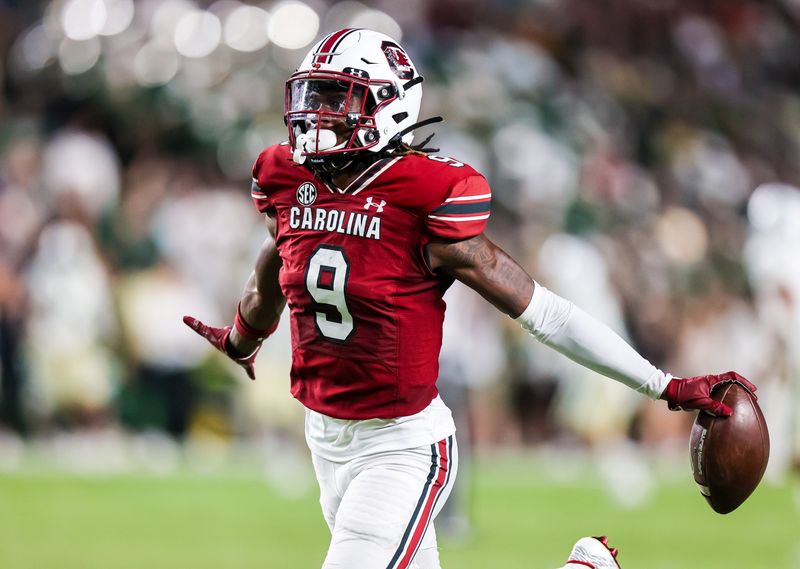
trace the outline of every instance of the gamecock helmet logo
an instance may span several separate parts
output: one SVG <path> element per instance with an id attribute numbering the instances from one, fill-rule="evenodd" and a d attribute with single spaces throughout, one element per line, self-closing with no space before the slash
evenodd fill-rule
<path id="1" fill-rule="evenodd" d="M 388 63 L 393 72 L 400 78 L 405 80 L 413 78 L 414 74 L 414 69 L 407 55 L 401 47 L 395 43 L 390 41 L 384 41 L 381 45 L 382 50 L 386 57 Z"/>

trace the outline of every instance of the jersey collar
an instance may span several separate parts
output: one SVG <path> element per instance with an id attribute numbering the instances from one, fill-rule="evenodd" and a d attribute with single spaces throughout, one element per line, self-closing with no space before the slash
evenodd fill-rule
<path id="1" fill-rule="evenodd" d="M 402 158 L 402 156 L 391 156 L 375 161 L 370 165 L 344 188 L 340 189 L 334 185 L 323 181 L 326 187 L 331 193 L 355 195 L 362 191 L 379 176 Z"/>

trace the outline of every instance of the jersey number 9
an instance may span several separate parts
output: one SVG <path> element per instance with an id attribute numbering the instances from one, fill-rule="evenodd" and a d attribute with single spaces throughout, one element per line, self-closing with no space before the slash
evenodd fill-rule
<path id="1" fill-rule="evenodd" d="M 348 340 L 354 331 L 354 324 L 352 316 L 347 306 L 345 295 L 349 276 L 349 263 L 342 248 L 329 245 L 319 245 L 310 258 L 306 272 L 305 285 L 314 302 L 315 318 L 315 323 L 318 330 L 323 337 L 334 342 L 344 342 Z"/>

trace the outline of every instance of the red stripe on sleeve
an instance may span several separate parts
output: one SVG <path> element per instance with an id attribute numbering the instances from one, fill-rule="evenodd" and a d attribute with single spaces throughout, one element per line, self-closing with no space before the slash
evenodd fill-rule
<path id="1" fill-rule="evenodd" d="M 480 175 L 474 175 L 458 181 L 447 194 L 443 202 L 432 210 L 427 217 L 427 229 L 431 235 L 448 239 L 464 239 L 476 236 L 483 232 L 490 214 L 491 190 L 485 178 Z"/>
<path id="2" fill-rule="evenodd" d="M 268 148 L 259 155 L 256 160 L 253 167 L 252 172 L 253 180 L 252 178 L 250 196 L 257 210 L 261 213 L 266 213 L 273 208 L 272 201 L 263 187 L 259 183 L 262 170 L 265 166 L 267 159 L 267 155 L 272 151 Z"/>
<path id="3" fill-rule="evenodd" d="M 491 190 L 485 178 L 480 175 L 473 175 L 461 180 L 454 184 L 443 203 L 468 203 L 474 199 L 479 200 L 491 198 Z"/>

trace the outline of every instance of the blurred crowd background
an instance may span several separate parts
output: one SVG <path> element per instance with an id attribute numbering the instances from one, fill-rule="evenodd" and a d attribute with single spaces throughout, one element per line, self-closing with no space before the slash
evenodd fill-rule
<path id="1" fill-rule="evenodd" d="M 771 474 L 780 479 L 800 459 L 800 197 L 800 2 L 740 0 L 496 0 L 276 1 L 106 0 L 0 1 L 0 446 L 6 464 L 31 442 L 95 433 L 89 456 L 108 438 L 157 440 L 180 449 L 191 444 L 224 450 L 242 441 L 259 440 L 290 449 L 302 444 L 302 410 L 288 395 L 289 342 L 287 316 L 259 358 L 254 383 L 181 324 L 185 313 L 219 325 L 231 322 L 237 300 L 267 231 L 249 199 L 250 165 L 263 147 L 286 139 L 282 116 L 284 81 L 314 41 L 340 27 L 370 27 L 399 39 L 425 76 L 422 117 L 441 114 L 447 119 L 434 140 L 442 153 L 470 163 L 489 178 L 495 196 L 488 234 L 518 258 L 536 279 L 611 325 L 652 362 L 678 376 L 737 370 L 756 383 L 773 439 Z M 638 444 L 649 449 L 676 448 L 683 467 L 690 415 L 668 411 L 538 345 L 471 291 L 457 285 L 450 290 L 441 384 L 444 397 L 457 413 L 464 447 L 586 448 L 611 457 L 634 455 Z"/>

